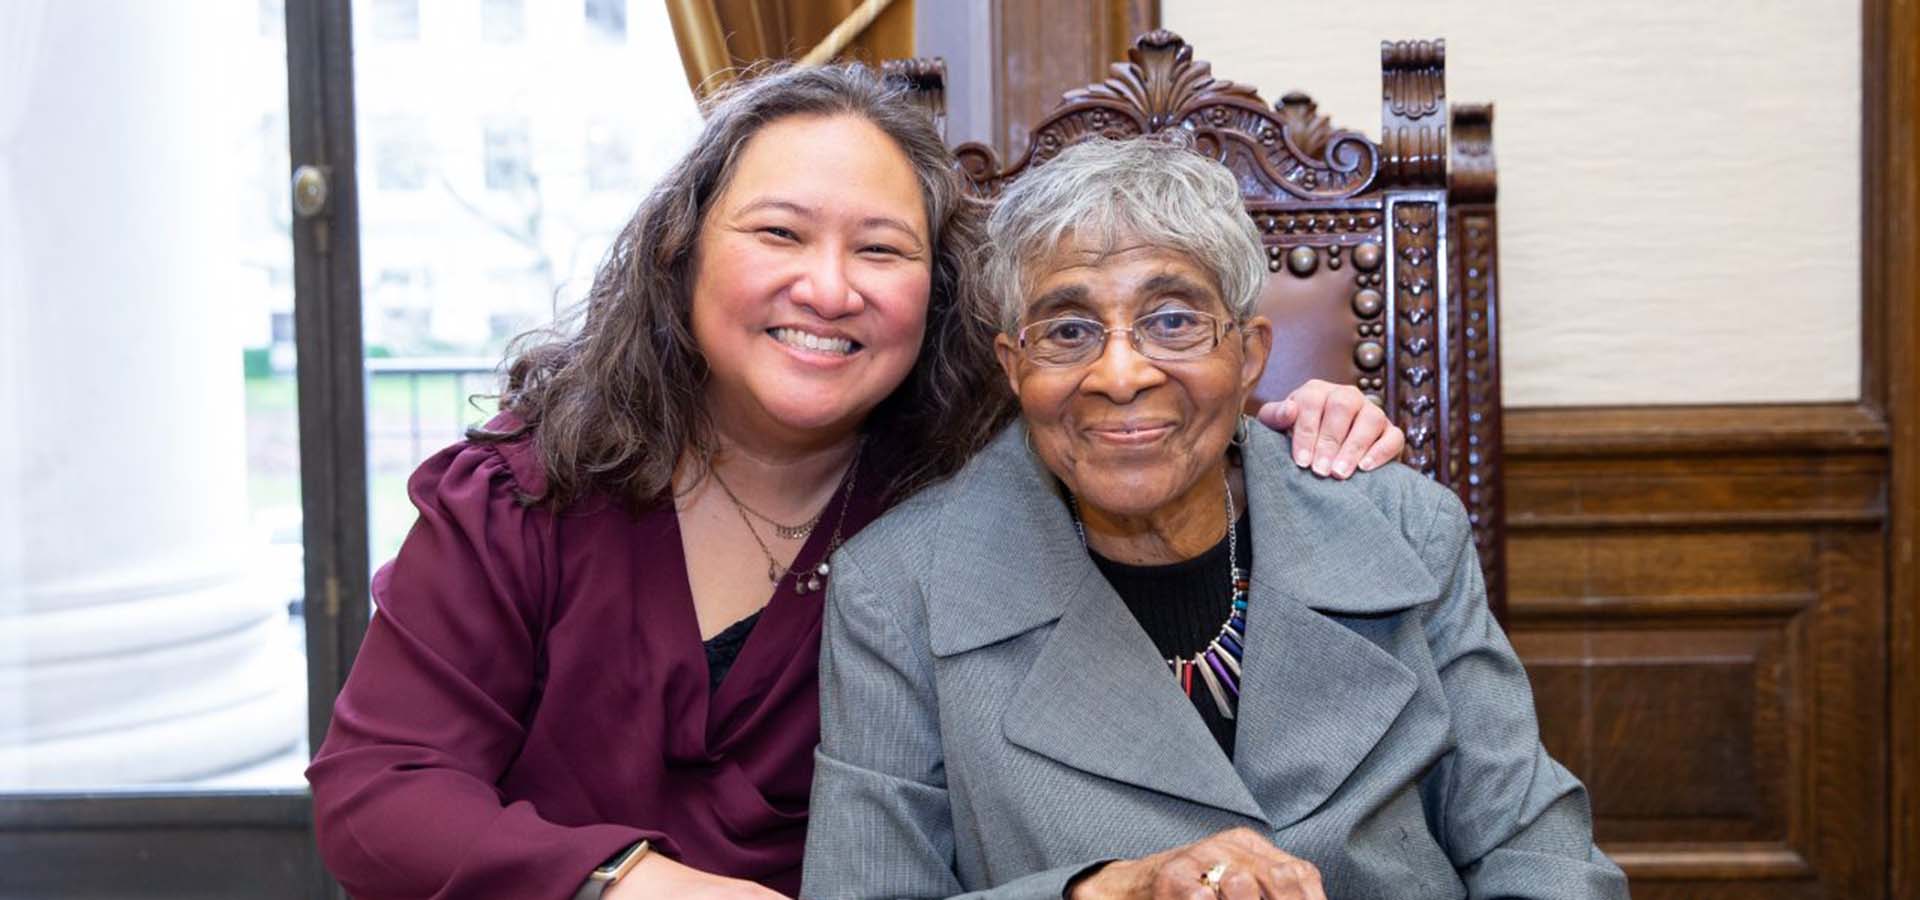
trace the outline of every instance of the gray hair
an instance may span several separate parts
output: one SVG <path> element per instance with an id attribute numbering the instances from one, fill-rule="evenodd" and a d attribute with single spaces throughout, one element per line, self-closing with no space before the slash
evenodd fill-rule
<path id="1" fill-rule="evenodd" d="M 1220 163 L 1191 151 L 1185 141 L 1155 136 L 1126 140 L 1091 139 L 1075 144 L 1020 178 L 1002 195 L 987 224 L 988 247 L 983 271 L 986 287 L 997 299 L 1004 331 L 1016 331 L 1028 300 L 1027 271 L 1069 240 L 1114 252 L 1132 238 L 1187 255 L 1215 277 L 1224 303 L 1238 322 L 1252 315 L 1268 267 L 1256 227 L 1246 212 L 1235 177 Z"/>

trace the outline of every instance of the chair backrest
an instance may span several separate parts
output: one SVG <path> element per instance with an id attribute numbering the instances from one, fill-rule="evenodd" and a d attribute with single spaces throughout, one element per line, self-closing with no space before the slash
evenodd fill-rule
<path id="1" fill-rule="evenodd" d="M 1407 432 L 1404 462 L 1455 490 L 1469 511 L 1494 613 L 1505 616 L 1495 192 L 1490 105 L 1454 105 L 1444 99 L 1444 41 L 1382 42 L 1382 140 L 1334 128 L 1305 94 L 1291 93 L 1270 107 L 1251 87 L 1215 78 L 1179 36 L 1163 30 L 1142 35 L 1105 82 L 1070 91 L 1034 129 L 1026 151 L 1004 166 L 990 147 L 971 142 L 955 149 L 959 165 L 975 194 L 989 201 L 1028 169 L 1042 165 L 1074 142 L 1096 135 L 1117 139 L 1179 128 L 1191 133 L 1193 150 L 1219 160 L 1237 176 L 1250 214 L 1263 235 L 1270 273 L 1260 308 L 1274 323 L 1276 344 L 1255 402 L 1278 399 L 1310 377 L 1357 385 Z M 937 116 L 944 108 L 942 67 L 936 60 L 887 63 L 888 74 L 912 83 Z"/>

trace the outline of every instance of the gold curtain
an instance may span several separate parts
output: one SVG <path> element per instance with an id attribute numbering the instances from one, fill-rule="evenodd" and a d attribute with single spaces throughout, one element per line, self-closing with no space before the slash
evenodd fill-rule
<path id="1" fill-rule="evenodd" d="M 699 95 L 727 81 L 733 71 L 763 60 L 796 59 L 809 52 L 862 5 L 862 0 L 665 0 L 688 82 Z M 913 0 L 895 0 L 840 55 L 872 61 L 913 56 Z"/>

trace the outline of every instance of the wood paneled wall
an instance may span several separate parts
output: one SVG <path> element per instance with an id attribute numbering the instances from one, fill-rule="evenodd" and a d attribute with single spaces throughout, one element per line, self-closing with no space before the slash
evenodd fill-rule
<path id="1" fill-rule="evenodd" d="M 1874 897 L 1884 895 L 1887 695 L 1885 546 L 1888 476 L 1885 424 L 1861 406 L 1842 405 L 1608 410 L 1517 410 L 1508 413 L 1509 631 L 1532 676 L 1546 745 L 1590 787 L 1599 841 L 1630 873 L 1636 898 Z"/>

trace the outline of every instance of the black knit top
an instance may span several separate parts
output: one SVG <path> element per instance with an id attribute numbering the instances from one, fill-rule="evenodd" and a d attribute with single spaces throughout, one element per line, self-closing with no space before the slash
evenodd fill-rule
<path id="1" fill-rule="evenodd" d="M 1231 602 L 1229 543 L 1224 536 L 1219 543 L 1196 558 L 1168 565 L 1138 566 L 1111 561 L 1089 551 L 1095 563 L 1146 632 L 1162 658 L 1184 658 L 1199 652 L 1217 636 L 1228 615 Z M 1210 693 L 1196 679 L 1192 695 L 1194 707 L 1228 757 L 1234 756 L 1235 721 L 1221 716 Z M 1251 518 L 1243 513 L 1236 524 L 1241 569 L 1252 572 Z"/>
<path id="2" fill-rule="evenodd" d="M 710 692 L 717 693 L 720 685 L 733 666 L 759 618 L 762 611 L 757 611 L 731 625 L 703 642 L 709 670 Z"/>

